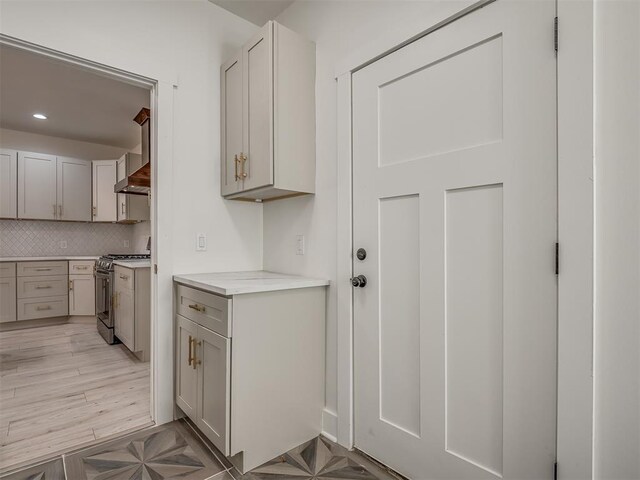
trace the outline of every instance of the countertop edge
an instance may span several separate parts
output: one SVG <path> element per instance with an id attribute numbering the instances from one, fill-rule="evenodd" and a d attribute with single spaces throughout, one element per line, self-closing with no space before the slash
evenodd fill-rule
<path id="1" fill-rule="evenodd" d="M 251 286 L 235 288 L 223 288 L 196 280 L 189 279 L 181 275 L 173 275 L 173 281 L 177 283 L 199 289 L 211 293 L 228 296 L 276 291 L 291 290 L 306 288 L 325 287 L 331 285 L 329 280 L 305 278 L 297 280 L 295 286 L 289 286 L 281 284 L 271 285 Z"/>

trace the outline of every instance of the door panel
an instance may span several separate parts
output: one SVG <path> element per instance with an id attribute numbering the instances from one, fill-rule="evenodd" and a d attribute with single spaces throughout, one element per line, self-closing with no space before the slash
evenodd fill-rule
<path id="1" fill-rule="evenodd" d="M 17 151 L 13 150 L 0 149 L 0 217 L 5 218 L 17 218 L 17 187 L 18 183 L 17 176 Z"/>
<path id="2" fill-rule="evenodd" d="M 117 195 L 114 191 L 117 175 L 117 160 L 101 160 L 93 162 L 93 221 L 98 222 L 117 222 Z"/>
<path id="3" fill-rule="evenodd" d="M 221 137 L 222 141 L 221 148 L 221 187 L 223 196 L 242 189 L 242 180 L 239 176 L 239 156 L 243 150 L 243 80 L 242 55 L 240 53 L 221 68 Z"/>
<path id="4" fill-rule="evenodd" d="M 57 184 L 58 218 L 63 220 L 76 221 L 91 221 L 91 162 L 77 159 L 58 157 L 57 162 Z"/>
<path id="5" fill-rule="evenodd" d="M 56 185 L 56 156 L 34 153 L 18 152 L 18 218 L 52 220 L 57 218 Z"/>
<path id="6" fill-rule="evenodd" d="M 367 276 L 367 287 L 354 290 L 355 378 L 355 446 L 411 478 L 469 479 L 518 478 L 552 478 L 555 458 L 556 279 L 553 265 L 556 231 L 555 56 L 551 39 L 555 7 L 553 0 L 509 2 L 499 0 L 449 24 L 356 72 L 352 77 L 353 131 L 354 247 L 368 250 L 365 261 L 354 260 L 354 274 Z"/>
<path id="7" fill-rule="evenodd" d="M 196 423 L 199 428 L 225 456 L 229 454 L 230 382 L 230 340 L 198 325 L 198 340 L 196 350 L 196 361 L 198 365 L 198 389 L 197 418 Z"/>
<path id="8" fill-rule="evenodd" d="M 198 375 L 194 364 L 192 363 L 190 353 L 193 347 L 190 342 L 195 342 L 197 335 L 197 327 L 195 323 L 177 314 L 176 351 L 176 403 L 183 411 L 187 415 L 195 422 L 196 420 L 197 389 Z"/>
<path id="9" fill-rule="evenodd" d="M 273 57 L 273 26 L 270 21 L 260 31 L 243 49 L 244 112 L 244 147 L 243 151 L 246 156 L 246 162 L 240 167 L 244 177 L 243 191 L 273 184 Z"/>
<path id="10" fill-rule="evenodd" d="M 91 275 L 69 275 L 69 315 L 90 316 L 95 314 L 95 288 L 94 277 Z"/>
<path id="11" fill-rule="evenodd" d="M 0 278 L 0 323 L 16 321 L 16 277 L 11 278 Z"/>

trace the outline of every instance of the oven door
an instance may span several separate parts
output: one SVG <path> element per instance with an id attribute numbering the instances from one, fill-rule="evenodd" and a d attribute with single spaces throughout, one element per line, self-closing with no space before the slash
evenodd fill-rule
<path id="1" fill-rule="evenodd" d="M 96 276 L 95 288 L 96 314 L 97 318 L 103 322 L 108 327 L 113 327 L 112 303 L 111 286 L 111 276 L 109 272 L 96 271 L 95 278 Z"/>

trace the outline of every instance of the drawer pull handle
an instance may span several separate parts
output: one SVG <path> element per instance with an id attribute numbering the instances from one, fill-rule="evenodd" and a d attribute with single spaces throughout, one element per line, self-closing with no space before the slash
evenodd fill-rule
<path id="1" fill-rule="evenodd" d="M 49 271 L 52 269 L 50 268 L 36 268 L 35 271 Z"/>
<path id="2" fill-rule="evenodd" d="M 88 266 L 75 266 L 74 269 L 79 270 L 87 270 L 88 268 Z"/>
<path id="3" fill-rule="evenodd" d="M 47 285 L 43 286 L 41 285 L 39 285 L 34 288 L 39 289 L 49 289 L 53 287 L 51 285 Z"/>
<path id="4" fill-rule="evenodd" d="M 197 304 L 192 304 L 188 305 L 189 308 L 200 312 L 204 312 L 206 308 Z"/>
<path id="5" fill-rule="evenodd" d="M 49 305 L 45 306 L 38 306 L 37 305 L 36 310 L 40 311 L 47 310 L 51 310 L 51 306 Z"/>
<path id="6" fill-rule="evenodd" d="M 129 278 L 129 276 L 128 275 L 124 275 L 120 274 L 119 277 L 120 279 L 124 280 L 128 280 Z"/>

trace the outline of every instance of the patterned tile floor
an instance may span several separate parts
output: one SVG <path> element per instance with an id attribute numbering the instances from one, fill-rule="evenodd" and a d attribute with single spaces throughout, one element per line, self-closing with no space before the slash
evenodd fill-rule
<path id="1" fill-rule="evenodd" d="M 214 480 L 303 480 L 311 479 L 334 480 L 398 480 L 365 458 L 321 437 L 316 438 L 243 475 L 238 472 L 208 441 L 203 441 L 186 421 L 176 421 L 169 424 L 140 431 L 115 440 L 66 455 L 46 463 L 0 477 L 4 480 Z"/>

